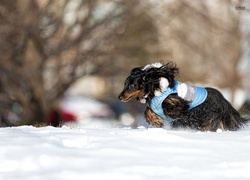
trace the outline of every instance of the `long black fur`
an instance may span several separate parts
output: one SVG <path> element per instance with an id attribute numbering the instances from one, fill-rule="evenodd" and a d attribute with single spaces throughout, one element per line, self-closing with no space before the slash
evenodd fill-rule
<path id="1" fill-rule="evenodd" d="M 201 104 L 193 109 L 189 110 L 189 102 L 183 99 L 176 94 L 171 94 L 163 101 L 162 106 L 164 114 L 169 117 L 175 120 L 170 124 L 174 128 L 187 128 L 204 131 L 215 131 L 218 129 L 229 130 L 233 131 L 238 129 L 246 125 L 249 121 L 249 119 L 241 117 L 237 110 L 235 110 L 231 104 L 227 101 L 219 91 L 213 88 L 206 87 L 208 94 L 206 100 Z M 169 82 L 169 87 L 173 87 L 175 78 L 178 74 L 179 70 L 174 62 L 170 62 L 158 68 L 152 67 L 147 69 L 143 69 L 143 67 L 134 68 L 128 78 L 126 79 L 124 88 L 120 95 L 119 94 L 119 99 L 123 101 L 127 101 L 134 97 L 141 99 L 145 98 L 148 105 L 145 114 L 148 123 L 159 127 L 163 127 L 163 120 L 157 115 L 153 113 L 149 106 L 156 90 L 160 90 L 160 84 L 159 79 L 162 77 L 166 78 Z"/>

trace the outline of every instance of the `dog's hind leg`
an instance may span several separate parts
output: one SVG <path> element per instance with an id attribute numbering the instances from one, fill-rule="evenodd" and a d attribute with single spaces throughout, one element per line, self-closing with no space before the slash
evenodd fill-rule
<path id="1" fill-rule="evenodd" d="M 146 120 L 146 122 L 150 125 L 154 125 L 156 127 L 160 128 L 164 126 L 164 120 L 159 116 L 153 112 L 153 110 L 148 107 L 147 108 L 145 111 L 145 115 L 144 113 Z"/>

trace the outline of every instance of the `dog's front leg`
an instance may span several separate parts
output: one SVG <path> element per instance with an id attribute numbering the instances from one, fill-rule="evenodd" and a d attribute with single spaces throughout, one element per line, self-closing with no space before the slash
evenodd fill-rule
<path id="1" fill-rule="evenodd" d="M 144 113 L 146 120 L 146 122 L 150 125 L 154 125 L 156 127 L 160 128 L 164 126 L 164 121 L 161 117 L 154 113 L 154 111 L 148 107 L 147 108 L 145 111 L 145 115 Z"/>

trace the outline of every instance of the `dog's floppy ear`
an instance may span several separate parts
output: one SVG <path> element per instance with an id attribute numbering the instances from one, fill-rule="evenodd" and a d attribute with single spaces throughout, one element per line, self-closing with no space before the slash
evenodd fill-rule
<path id="1" fill-rule="evenodd" d="M 177 68 L 176 64 L 173 62 L 171 61 L 161 67 L 159 72 L 158 72 L 161 77 L 163 77 L 167 78 L 169 82 L 169 86 L 172 87 L 174 86 L 174 79 L 179 73 L 179 68 Z"/>
<path id="2" fill-rule="evenodd" d="M 177 74 L 178 76 L 179 70 L 179 68 L 177 68 L 176 63 L 175 63 L 171 61 L 161 67 L 162 69 L 166 71 L 170 74 L 175 77 Z"/>
<path id="3" fill-rule="evenodd" d="M 147 75 L 146 73 L 145 81 L 150 82 L 151 82 L 155 83 L 156 81 L 159 82 L 160 78 L 163 77 L 167 79 L 169 83 L 169 87 L 171 87 L 171 89 L 174 85 L 174 79 L 177 74 L 178 76 L 179 70 L 174 62 L 171 61 L 166 64 L 161 66 L 162 67 L 153 67 L 147 70 Z"/>

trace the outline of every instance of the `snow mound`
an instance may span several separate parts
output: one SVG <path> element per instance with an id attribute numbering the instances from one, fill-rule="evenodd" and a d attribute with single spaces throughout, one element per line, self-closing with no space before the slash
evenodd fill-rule
<path id="1" fill-rule="evenodd" d="M 22 127 L 0 128 L 0 134 L 1 138 L 0 145 L 0 179 L 17 179 L 21 180 L 34 179 L 89 179 L 120 180 L 173 179 L 249 179 L 250 175 L 249 171 L 250 167 L 250 130 L 243 130 L 236 132 L 207 132 L 177 131 L 153 128 L 127 129 L 110 128 L 104 129 L 91 129 L 76 127 L 72 128 L 65 126 L 61 128 L 47 127 L 37 128 L 30 126 L 20 126 Z"/>

